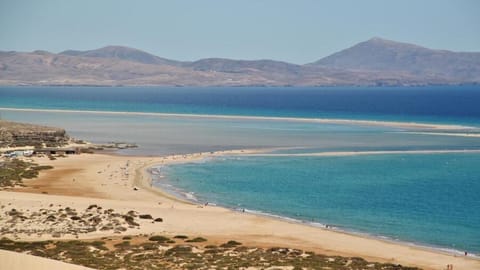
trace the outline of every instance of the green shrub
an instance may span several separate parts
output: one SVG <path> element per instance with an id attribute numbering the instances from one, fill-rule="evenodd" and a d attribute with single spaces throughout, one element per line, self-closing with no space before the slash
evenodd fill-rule
<path id="1" fill-rule="evenodd" d="M 171 240 L 167 237 L 161 236 L 156 235 L 158 236 L 153 236 L 149 238 L 150 241 L 154 241 L 160 243 L 164 243 L 168 241 L 169 241 Z"/>
<path id="2" fill-rule="evenodd" d="M 186 241 L 187 242 L 205 242 L 208 240 L 206 239 L 201 237 L 197 237 Z"/>
<path id="3" fill-rule="evenodd" d="M 233 240 L 232 240 L 228 241 L 228 242 L 221 245 L 220 246 L 220 247 L 227 248 L 235 247 L 241 245 L 241 243 Z"/>

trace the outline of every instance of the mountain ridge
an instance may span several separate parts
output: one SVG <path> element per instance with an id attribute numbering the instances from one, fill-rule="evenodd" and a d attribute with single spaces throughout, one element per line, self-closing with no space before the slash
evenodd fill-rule
<path id="1" fill-rule="evenodd" d="M 68 50 L 58 53 L 62 55 L 77 56 L 89 57 L 108 58 L 115 58 L 124 60 L 128 60 L 141 63 L 148 64 L 168 64 L 177 65 L 181 62 L 157 56 L 138 49 L 125 46 L 113 45 L 109 45 L 98 49 L 82 51 L 78 50 Z"/>
<path id="2" fill-rule="evenodd" d="M 445 50 L 438 50 L 430 49 L 416 45 L 407 43 L 396 42 L 379 38 L 372 38 L 372 39 L 359 43 L 351 47 L 328 56 L 309 64 L 311 65 L 350 70 L 388 71 L 393 72 L 403 71 L 422 76 L 429 75 L 445 76 L 453 79 L 458 78 L 462 80 L 467 80 L 472 77 L 477 81 L 480 77 L 480 53 L 476 52 L 456 52 Z"/>
<path id="3" fill-rule="evenodd" d="M 39 50 L 31 52 L 0 51 L 0 85 L 149 85 L 172 86 L 282 86 L 389 85 L 455 84 L 480 83 L 480 52 L 457 52 L 430 49 L 413 44 L 405 43 L 375 37 L 310 63 L 302 65 L 268 59 L 254 60 L 239 60 L 224 58 L 206 58 L 193 61 L 179 61 L 160 57 L 138 49 L 122 46 L 106 46 L 98 49 L 81 51 L 75 50 L 68 50 L 58 53 L 53 53 Z"/>

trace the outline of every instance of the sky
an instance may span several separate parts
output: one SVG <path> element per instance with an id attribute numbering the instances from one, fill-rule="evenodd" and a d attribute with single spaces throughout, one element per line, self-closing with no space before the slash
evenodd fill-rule
<path id="1" fill-rule="evenodd" d="M 162 57 L 178 60 L 189 61 L 212 57 L 239 59 L 271 59 L 301 64 L 312 62 L 333 53 L 374 37 L 416 44 L 430 48 L 458 51 L 480 51 L 480 0 L 338 0 L 334 1 L 310 0 L 159 0 L 155 1 L 89 0 L 74 1 L 54 0 L 0 0 L 0 51 L 24 51 L 45 50 L 56 53 L 69 49 L 82 50 L 94 49 L 109 45 L 119 45 L 137 48 Z"/>

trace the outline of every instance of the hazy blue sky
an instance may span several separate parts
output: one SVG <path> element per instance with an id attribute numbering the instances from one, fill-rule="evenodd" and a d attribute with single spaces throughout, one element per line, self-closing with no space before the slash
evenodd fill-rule
<path id="1" fill-rule="evenodd" d="M 306 0 L 237 0 L 214 0 L 128 1 L 110 0 L 54 1 L 0 0 L 0 50 L 32 51 L 38 49 L 58 52 L 68 49 L 93 49 L 108 45 L 123 45 L 138 48 L 163 57 L 179 60 L 194 60 L 213 56 L 240 59 L 259 59 L 266 58 L 301 63 L 311 62 L 339 50 L 376 36 L 394 40 L 415 43 L 426 47 L 462 51 L 480 51 L 480 0 L 364 0 L 338 0 L 334 1 Z"/>

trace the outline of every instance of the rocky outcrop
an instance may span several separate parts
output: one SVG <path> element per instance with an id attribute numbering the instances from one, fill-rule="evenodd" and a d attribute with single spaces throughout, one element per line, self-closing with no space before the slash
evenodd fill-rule
<path id="1" fill-rule="evenodd" d="M 0 147 L 11 147 L 34 146 L 41 146 L 44 144 L 48 147 L 53 147 L 62 146 L 68 143 L 69 138 L 64 129 L 21 123 L 0 120 Z"/>

